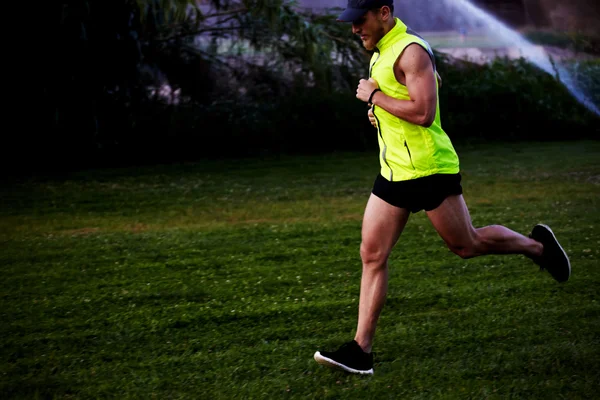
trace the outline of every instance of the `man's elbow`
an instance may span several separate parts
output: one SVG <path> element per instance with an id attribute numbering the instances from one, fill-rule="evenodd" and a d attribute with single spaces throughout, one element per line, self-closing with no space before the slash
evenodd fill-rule
<path id="1" fill-rule="evenodd" d="M 421 126 L 426 128 L 431 126 L 433 123 L 435 119 L 435 112 L 425 112 L 421 114 L 420 114 L 418 118 L 417 125 Z"/>

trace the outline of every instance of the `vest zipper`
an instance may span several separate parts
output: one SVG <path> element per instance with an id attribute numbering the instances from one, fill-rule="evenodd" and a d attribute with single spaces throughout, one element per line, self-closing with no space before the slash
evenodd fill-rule
<path id="1" fill-rule="evenodd" d="M 384 146 L 382 151 L 381 156 L 384 162 L 390 170 L 390 181 L 393 181 L 393 171 L 388 162 L 386 158 L 387 146 L 384 139 L 381 131 L 381 127 L 380 122 L 375 112 L 375 105 L 373 105 L 373 114 L 377 122 L 377 127 L 379 134 Z M 369 70 L 369 78 L 371 78 L 372 70 L 373 67 L 380 57 L 380 53 L 378 48 L 375 48 L 375 52 L 378 54 L 374 62 L 370 65 Z"/>
<path id="2" fill-rule="evenodd" d="M 378 48 L 376 48 L 373 50 L 377 53 L 377 57 L 374 62 L 370 65 L 369 70 L 369 78 L 371 78 L 372 69 L 375 64 L 378 60 L 380 56 L 380 53 Z"/>
<path id="3" fill-rule="evenodd" d="M 407 144 L 407 142 L 405 139 L 404 144 L 407 150 L 410 162 L 413 169 L 414 171 L 415 167 L 416 166 L 414 166 L 410 150 Z"/>

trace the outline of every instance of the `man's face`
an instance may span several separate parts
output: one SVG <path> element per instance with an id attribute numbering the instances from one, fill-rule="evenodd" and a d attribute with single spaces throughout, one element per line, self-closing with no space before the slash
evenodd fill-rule
<path id="1" fill-rule="evenodd" d="M 384 35 L 384 22 L 381 15 L 381 10 L 371 10 L 362 17 L 352 23 L 352 32 L 360 37 L 364 47 L 368 50 L 373 50 L 376 46 L 376 45 Z"/>

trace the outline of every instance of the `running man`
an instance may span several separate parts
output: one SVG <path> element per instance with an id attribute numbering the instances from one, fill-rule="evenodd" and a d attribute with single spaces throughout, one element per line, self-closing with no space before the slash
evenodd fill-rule
<path id="1" fill-rule="evenodd" d="M 369 68 L 369 79 L 361 79 L 355 96 L 369 106 L 368 117 L 377 130 L 380 149 L 380 173 L 376 178 L 364 213 L 360 251 L 362 263 L 362 271 L 357 329 L 354 338 L 335 351 L 317 351 L 313 356 L 318 363 L 352 373 L 373 374 L 372 346 L 377 322 L 385 301 L 388 283 L 388 257 L 399 238 L 411 214 L 424 210 L 438 233 L 452 252 L 465 259 L 492 254 L 521 254 L 528 257 L 559 282 L 567 282 L 571 273 L 570 261 L 550 228 L 542 224 L 535 225 L 528 238 L 501 225 L 493 225 L 477 228 L 473 227 L 468 209 L 462 195 L 461 179 L 458 156 L 448 136 L 441 127 L 438 91 L 441 82 L 436 70 L 434 55 L 429 44 L 393 15 L 393 0 L 349 0 L 347 7 L 337 21 L 351 22 L 353 33 L 359 35 L 365 48 L 373 53 Z"/>

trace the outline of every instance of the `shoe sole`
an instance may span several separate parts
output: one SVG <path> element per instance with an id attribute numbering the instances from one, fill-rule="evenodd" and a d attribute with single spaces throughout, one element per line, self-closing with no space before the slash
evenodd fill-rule
<path id="1" fill-rule="evenodd" d="M 338 369 L 351 373 L 365 375 L 373 375 L 373 368 L 366 370 L 358 370 L 348 367 L 329 358 L 322 356 L 318 350 L 314 355 L 315 361 L 320 364 L 331 368 Z"/>
<path id="2" fill-rule="evenodd" d="M 559 281 L 560 282 L 565 282 L 570 278 L 571 274 L 571 266 L 569 258 L 564 250 L 556 238 L 551 228 L 548 226 L 544 224 L 538 224 L 538 226 L 540 226 L 548 230 L 552 236 L 553 239 L 555 244 L 556 244 L 563 254 L 563 255 L 567 261 L 567 264 L 569 272 L 567 278 L 563 280 Z"/>

